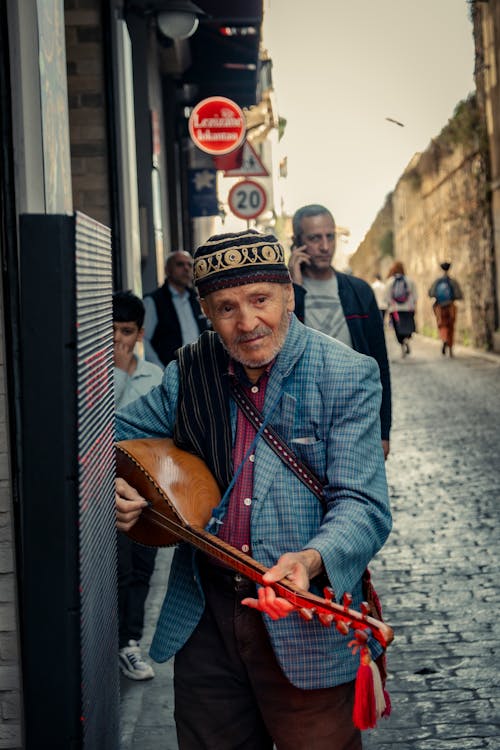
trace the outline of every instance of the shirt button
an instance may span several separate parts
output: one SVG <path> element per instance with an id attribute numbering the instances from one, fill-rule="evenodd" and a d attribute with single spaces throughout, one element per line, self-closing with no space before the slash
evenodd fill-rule
<path id="1" fill-rule="evenodd" d="M 258 386 L 255 386 L 255 385 L 251 387 L 251 392 L 254 393 L 258 393 L 259 391 L 259 390 Z"/>
<path id="2" fill-rule="evenodd" d="M 249 551 L 249 545 L 247 544 L 243 544 L 241 548 L 242 551 L 246 553 L 247 552 Z"/>
<path id="3" fill-rule="evenodd" d="M 253 454 L 252 453 L 249 457 L 249 461 L 252 462 L 256 461 L 255 460 L 255 455 Z"/>
<path id="4" fill-rule="evenodd" d="M 252 499 L 247 497 L 247 498 L 243 499 L 245 500 L 243 501 L 246 506 L 250 506 L 252 503 Z"/>

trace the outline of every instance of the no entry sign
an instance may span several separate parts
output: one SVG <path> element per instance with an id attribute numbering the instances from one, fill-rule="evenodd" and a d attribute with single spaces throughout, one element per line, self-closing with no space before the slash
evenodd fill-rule
<path id="1" fill-rule="evenodd" d="M 192 139 L 196 146 L 205 152 L 214 155 L 221 155 L 229 153 L 237 148 L 243 143 L 246 132 L 246 126 L 244 114 L 238 105 L 233 101 L 224 97 L 209 97 L 199 102 L 193 109 L 189 119 L 189 131 Z"/>
<path id="2" fill-rule="evenodd" d="M 232 187 L 228 196 L 228 204 L 231 211 L 240 218 L 249 220 L 257 217 L 265 210 L 267 199 L 266 193 L 263 187 L 258 183 L 252 180 L 243 180 Z"/>

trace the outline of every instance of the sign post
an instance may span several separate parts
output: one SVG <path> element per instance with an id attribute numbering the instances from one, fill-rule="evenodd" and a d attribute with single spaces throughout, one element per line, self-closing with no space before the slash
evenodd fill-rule
<path id="1" fill-rule="evenodd" d="M 241 146 L 245 138 L 246 130 L 246 125 L 244 113 L 236 103 L 226 97 L 214 96 L 202 100 L 194 107 L 190 116 L 188 125 L 191 138 L 197 147 L 206 153 L 216 156 L 227 154 Z"/>
<path id="2" fill-rule="evenodd" d="M 253 219 L 260 215 L 265 210 L 267 202 L 267 197 L 264 188 L 258 183 L 252 180 L 243 180 L 233 186 L 230 191 L 228 197 L 228 204 L 231 211 L 239 218 L 248 220 Z"/>

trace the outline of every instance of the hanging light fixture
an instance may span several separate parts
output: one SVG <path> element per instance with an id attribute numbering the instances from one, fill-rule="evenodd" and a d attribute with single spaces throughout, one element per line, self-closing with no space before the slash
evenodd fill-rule
<path id="1" fill-rule="evenodd" d="M 165 36 L 171 39 L 178 40 L 186 39 L 193 35 L 197 29 L 199 24 L 199 18 L 206 15 L 204 11 L 189 0 L 175 0 L 169 3 L 168 7 L 158 13 L 157 18 L 157 23 L 159 31 Z"/>

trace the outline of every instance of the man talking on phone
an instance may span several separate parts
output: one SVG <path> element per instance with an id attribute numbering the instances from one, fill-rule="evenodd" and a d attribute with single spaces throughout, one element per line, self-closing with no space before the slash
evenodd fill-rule
<path id="1" fill-rule="evenodd" d="M 295 314 L 305 324 L 338 340 L 357 351 L 374 358 L 379 366 L 382 389 L 382 400 L 380 412 L 382 446 L 385 459 L 390 454 L 391 390 L 390 375 L 384 331 L 380 314 L 374 294 L 368 283 L 356 277 L 336 271 L 332 265 L 336 244 L 336 226 L 332 213 L 325 207 L 316 203 L 298 208 L 293 217 L 293 244 L 289 262 L 289 271 L 294 283 L 295 297 Z"/>

